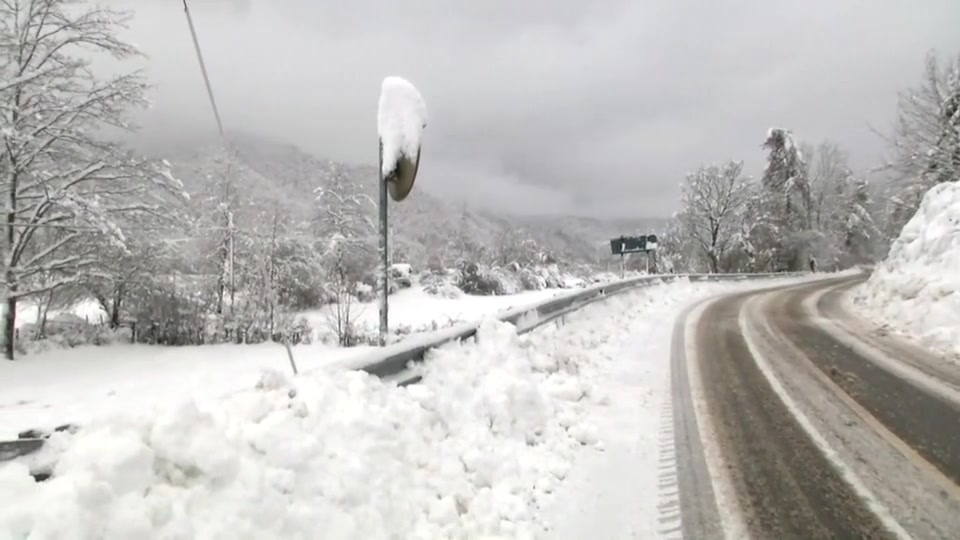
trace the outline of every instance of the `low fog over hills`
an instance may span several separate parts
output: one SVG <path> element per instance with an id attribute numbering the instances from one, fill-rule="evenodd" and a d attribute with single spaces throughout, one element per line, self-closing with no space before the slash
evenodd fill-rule
<path id="1" fill-rule="evenodd" d="M 184 182 L 186 190 L 194 195 L 210 188 L 214 178 L 228 173 L 235 183 L 239 206 L 249 210 L 238 212 L 236 226 L 241 229 L 254 224 L 250 221 L 260 219 L 268 208 L 279 210 L 287 219 L 307 225 L 317 211 L 315 189 L 329 186 L 333 169 L 337 169 L 371 201 L 363 205 L 371 221 L 376 220 L 376 170 L 374 166 L 336 163 L 308 153 L 295 146 L 244 133 L 231 135 L 232 163 L 225 159 L 221 144 L 216 141 L 186 141 L 172 145 L 152 145 L 146 152 L 170 161 L 175 175 Z M 516 216 L 475 208 L 467 201 L 453 201 L 432 195 L 427 189 L 419 188 L 403 204 L 394 204 L 390 206 L 394 245 L 399 249 L 393 257 L 421 266 L 427 264 L 430 253 L 436 253 L 450 243 L 454 235 L 465 235 L 474 243 L 492 248 L 507 234 L 529 237 L 560 263 L 605 264 L 610 257 L 608 240 L 616 236 L 660 231 L 665 223 L 662 219 L 602 219 L 562 216 Z"/>

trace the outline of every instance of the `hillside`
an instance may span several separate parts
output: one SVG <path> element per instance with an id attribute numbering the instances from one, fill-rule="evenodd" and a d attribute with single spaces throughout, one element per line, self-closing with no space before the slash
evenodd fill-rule
<path id="1" fill-rule="evenodd" d="M 554 217 L 522 217 L 494 214 L 437 198 L 425 190 L 419 190 L 403 204 L 390 207 L 395 258 L 423 267 L 432 254 L 442 253 L 456 234 L 468 238 L 471 243 L 493 249 L 504 235 L 520 235 L 533 239 L 540 248 L 562 263 L 575 264 L 603 264 L 609 256 L 607 239 L 622 234 L 637 234 L 660 230 L 663 220 L 608 221 L 586 218 Z M 315 189 L 328 184 L 335 166 L 372 200 L 366 207 L 370 221 L 376 220 L 376 167 L 336 163 L 313 156 L 291 145 L 277 143 L 247 135 L 231 137 L 232 150 L 236 154 L 229 171 L 236 189 L 236 226 L 242 229 L 259 227 L 267 217 L 278 212 L 299 230 L 306 231 L 315 210 Z M 210 212 L 229 166 L 220 144 L 200 144 L 164 150 L 163 156 L 171 162 L 174 172 L 194 198 L 194 204 Z"/>

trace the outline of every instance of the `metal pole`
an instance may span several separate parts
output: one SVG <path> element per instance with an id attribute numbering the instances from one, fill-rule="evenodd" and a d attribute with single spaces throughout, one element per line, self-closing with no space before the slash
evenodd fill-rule
<path id="1" fill-rule="evenodd" d="M 649 274 L 649 267 L 650 253 L 648 250 L 646 253 L 646 257 L 645 264 L 646 268 L 645 273 L 648 274 Z"/>
<path id="2" fill-rule="evenodd" d="M 388 305 L 389 283 L 388 252 L 388 192 L 386 180 L 383 176 L 382 163 L 382 142 L 381 140 L 379 156 L 379 188 L 380 192 L 379 203 L 380 254 L 382 269 L 382 284 L 379 315 L 380 316 L 379 343 L 381 347 L 386 345 L 388 332 Z"/>
<path id="3" fill-rule="evenodd" d="M 234 230 L 233 211 L 228 211 L 229 245 L 229 260 L 228 264 L 229 272 L 230 302 L 231 315 L 232 314 L 235 301 L 235 260 L 234 237 L 235 233 Z"/>
<path id="4" fill-rule="evenodd" d="M 621 255 L 620 270 L 621 270 L 620 275 L 621 279 L 625 279 L 625 266 L 624 255 L 621 251 Z"/>

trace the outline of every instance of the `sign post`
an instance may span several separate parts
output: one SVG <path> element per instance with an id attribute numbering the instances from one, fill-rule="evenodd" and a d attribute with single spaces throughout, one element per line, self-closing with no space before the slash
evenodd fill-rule
<path id="1" fill-rule="evenodd" d="M 646 256 L 646 273 L 649 273 L 649 264 L 650 254 L 656 252 L 658 239 L 656 235 L 651 234 L 631 237 L 623 236 L 610 240 L 612 254 L 621 256 L 621 279 L 625 278 L 625 265 L 624 256 L 628 254 L 637 253 L 644 253 Z"/>
<path id="2" fill-rule="evenodd" d="M 379 245 L 380 265 L 382 266 L 380 303 L 379 310 L 379 332 L 378 341 L 380 346 L 385 346 L 388 329 L 388 305 L 389 283 L 388 248 L 388 190 L 387 181 L 383 174 L 383 145 L 381 139 L 379 155 L 379 208 L 379 231 Z"/>
<path id="3" fill-rule="evenodd" d="M 382 84 L 378 115 L 379 156 L 379 233 L 380 263 L 382 267 L 379 318 L 379 346 L 386 346 L 389 327 L 388 308 L 389 282 L 388 225 L 388 203 L 390 198 L 397 202 L 403 201 L 411 191 L 419 168 L 421 149 L 420 139 L 422 131 L 426 126 L 426 106 L 418 90 L 407 80 L 397 77 L 386 77 Z"/>

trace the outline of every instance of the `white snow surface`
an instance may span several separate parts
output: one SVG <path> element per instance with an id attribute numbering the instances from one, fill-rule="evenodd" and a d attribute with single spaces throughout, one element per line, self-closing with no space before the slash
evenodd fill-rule
<path id="1" fill-rule="evenodd" d="M 400 77 L 391 76 L 384 79 L 382 85 L 378 113 L 378 133 L 383 146 L 382 171 L 384 177 L 392 172 L 401 156 L 405 156 L 412 161 L 416 160 L 421 144 L 422 131 L 427 124 L 427 109 L 422 96 L 412 83 Z"/>
<path id="2" fill-rule="evenodd" d="M 186 400 L 205 401 L 216 400 L 227 394 L 254 386 L 265 369 L 292 373 L 285 348 L 276 342 L 255 345 L 235 345 L 231 344 L 173 347 L 120 344 L 100 347 L 86 346 L 70 349 L 48 350 L 27 355 L 14 362 L 0 362 L 0 440 L 16 439 L 17 433 L 29 429 L 49 430 L 67 423 L 82 425 L 94 418 L 118 410 L 149 412 L 157 406 Z M 302 372 L 369 353 L 369 346 L 346 349 L 315 344 L 292 347 L 298 369 Z"/>
<path id="3" fill-rule="evenodd" d="M 756 284 L 691 284 L 683 281 L 619 295 L 569 315 L 565 326 L 550 325 L 520 337 L 513 326 L 490 319 L 482 324 L 476 342 L 454 343 L 429 353 L 421 384 L 401 388 L 361 372 L 336 369 L 319 370 L 293 378 L 270 369 L 250 388 L 208 401 L 175 396 L 157 401 L 153 410 L 119 410 L 92 418 L 76 433 L 55 433 L 42 452 L 28 459 L 0 465 L 0 537 L 71 538 L 381 538 L 582 537 L 649 537 L 656 525 L 656 470 L 658 411 L 668 389 L 670 326 L 676 313 L 689 302 L 725 290 L 745 289 Z M 54 464 L 52 479 L 35 483 L 29 472 L 46 464 Z"/>
<path id="4" fill-rule="evenodd" d="M 71 349 L 54 349 L 31 353 L 14 362 L 0 362 L 0 441 L 15 438 L 18 432 L 29 429 L 49 430 L 66 423 L 83 423 L 96 416 L 119 408 L 145 410 L 158 403 L 191 399 L 200 401 L 217 399 L 228 393 L 252 387 L 264 369 L 273 369 L 291 373 L 286 350 L 280 344 L 266 343 L 257 345 L 235 345 L 231 344 L 171 347 L 140 345 L 83 346 Z M 575 291 L 557 289 L 527 292 L 516 295 L 486 297 L 465 295 L 455 300 L 430 295 L 417 285 L 390 296 L 391 326 L 417 333 L 450 326 L 455 322 L 475 322 L 508 309 L 531 305 L 556 295 Z M 300 373 L 333 364 L 345 364 L 377 353 L 373 347 L 339 348 L 317 343 L 292 347 Z M 357 324 L 362 331 L 375 332 L 378 324 L 377 306 L 375 302 L 356 304 Z M 318 334 L 329 333 L 330 307 L 303 314 Z"/>
<path id="5" fill-rule="evenodd" d="M 573 289 L 548 289 L 537 291 L 527 291 L 513 295 L 490 296 L 462 295 L 455 298 L 449 298 L 428 294 L 419 283 L 390 295 L 389 302 L 391 329 L 414 333 L 439 329 L 461 322 L 475 322 L 507 309 L 528 306 L 555 296 L 578 292 Z M 356 316 L 355 324 L 360 332 L 375 333 L 379 324 L 379 299 L 366 302 L 358 302 L 353 309 Z M 335 313 L 333 305 L 301 313 L 320 335 L 328 333 L 331 323 L 335 324 Z"/>
<path id="6" fill-rule="evenodd" d="M 51 310 L 48 314 L 48 321 L 54 321 L 61 316 L 75 316 L 80 320 L 85 321 L 91 324 L 101 324 L 108 319 L 108 315 L 103 309 L 98 302 L 91 300 L 85 300 L 67 309 Z M 39 309 L 36 304 L 29 302 L 19 302 L 17 309 L 16 327 L 21 328 L 25 325 L 30 324 L 34 324 L 38 322 Z"/>
<path id="7" fill-rule="evenodd" d="M 925 196 L 917 213 L 906 225 L 898 238 L 894 243 L 886 260 L 877 266 L 869 280 L 853 294 L 853 305 L 860 308 L 864 315 L 918 341 L 925 346 L 956 358 L 960 357 L 960 182 L 940 184 L 931 189 Z"/>

